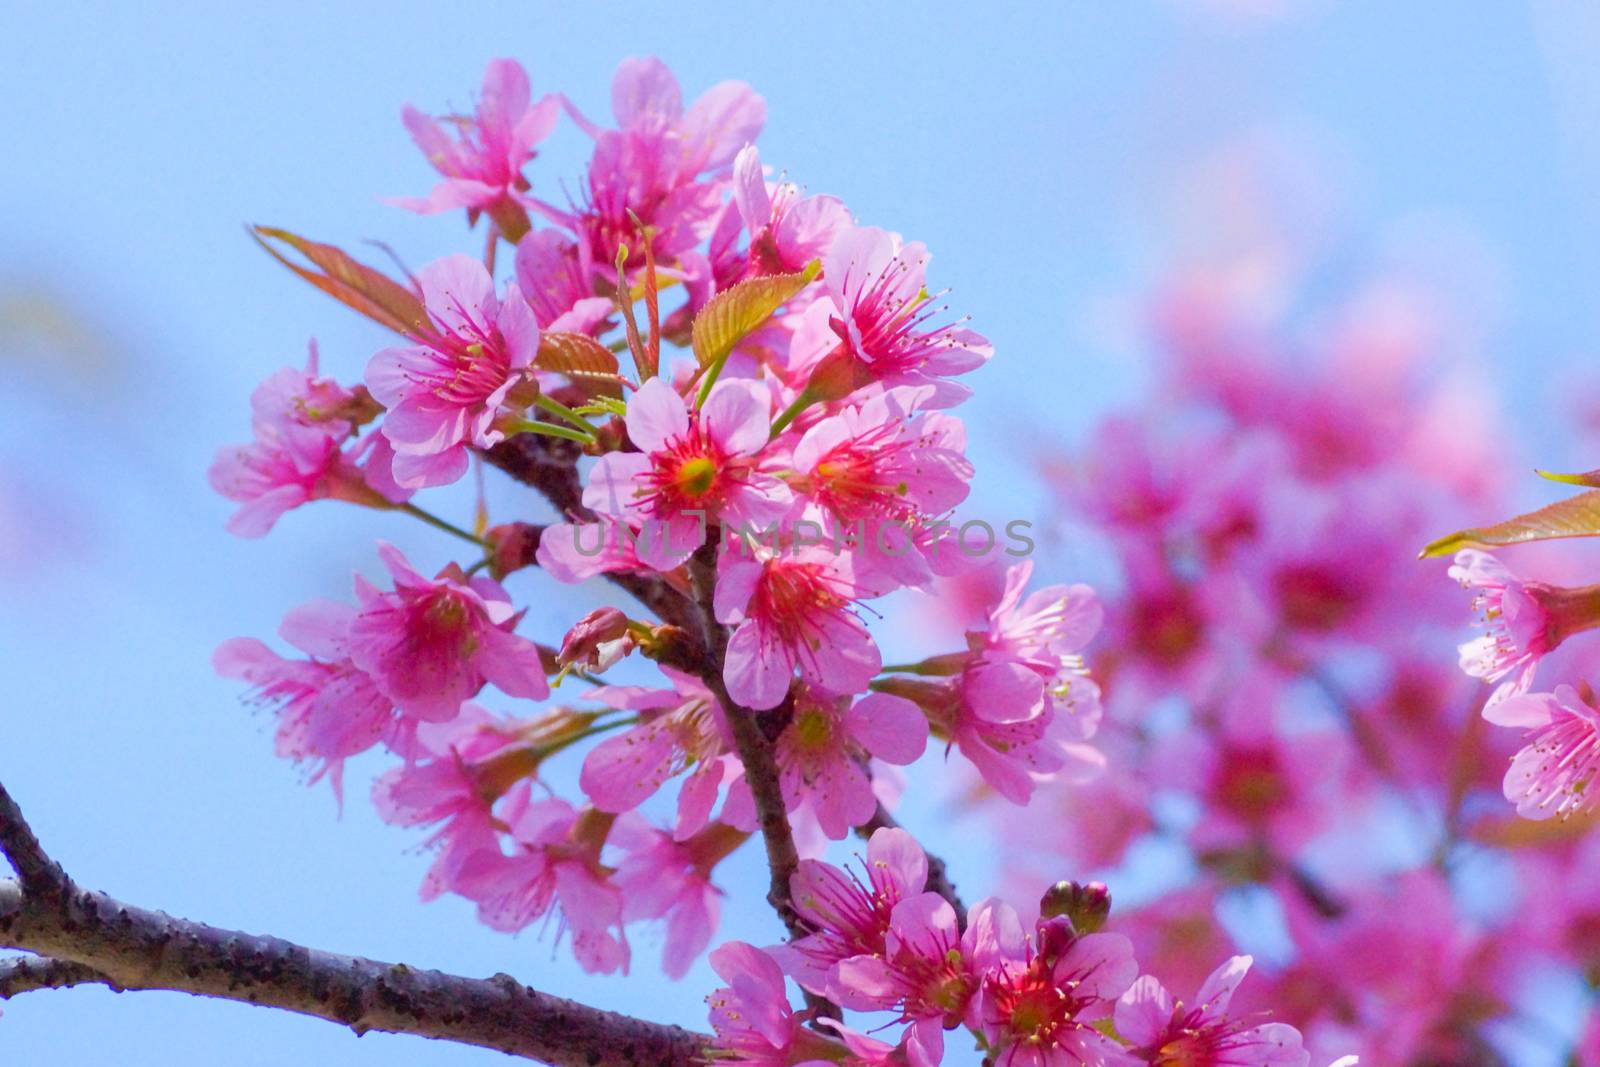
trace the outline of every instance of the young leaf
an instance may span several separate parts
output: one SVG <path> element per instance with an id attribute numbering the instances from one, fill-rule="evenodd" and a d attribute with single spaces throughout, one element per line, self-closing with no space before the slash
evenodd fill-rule
<path id="1" fill-rule="evenodd" d="M 311 241 L 279 228 L 254 225 L 250 233 L 264 250 L 295 273 L 341 302 L 383 325 L 409 338 L 422 338 L 432 332 L 422 299 L 409 288 L 358 262 L 336 247 Z M 292 261 L 273 241 L 298 251 L 311 266 L 305 266 Z"/>
<path id="2" fill-rule="evenodd" d="M 1594 488 L 1600 488 L 1600 469 L 1581 473 L 1561 473 L 1538 470 L 1535 472 L 1541 477 L 1554 482 L 1583 486 Z"/>
<path id="3" fill-rule="evenodd" d="M 1433 542 L 1423 549 L 1421 558 L 1446 555 L 1464 547 L 1479 546 L 1488 547 L 1554 539 L 1600 535 L 1600 490 L 1592 490 L 1488 527 L 1464 529 Z"/>
<path id="4" fill-rule="evenodd" d="M 820 261 L 814 259 L 802 272 L 758 277 L 745 280 L 714 296 L 696 316 L 692 329 L 692 345 L 701 369 L 719 368 L 738 342 L 762 324 L 781 306 L 800 292 L 820 271 Z"/>
<path id="5" fill-rule="evenodd" d="M 583 334 L 547 331 L 542 333 L 539 350 L 534 362 L 536 369 L 563 374 L 595 396 L 620 396 L 622 382 L 616 355 L 597 341 Z"/>

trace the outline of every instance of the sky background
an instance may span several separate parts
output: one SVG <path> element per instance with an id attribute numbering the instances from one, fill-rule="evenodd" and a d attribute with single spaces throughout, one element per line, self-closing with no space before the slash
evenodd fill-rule
<path id="1" fill-rule="evenodd" d="M 479 243 L 455 217 L 419 218 L 383 205 L 382 196 L 425 194 L 434 179 L 397 121 L 405 100 L 432 112 L 469 105 L 490 56 L 519 57 L 539 92 L 562 89 L 601 118 L 614 65 L 627 55 L 660 54 L 693 95 L 725 77 L 749 80 L 769 102 L 762 157 L 811 189 L 841 195 L 859 218 L 925 241 L 936 255 L 931 277 L 997 346 L 965 410 L 980 475 L 974 514 L 1024 518 L 1044 511 L 1033 470 L 1046 443 L 1081 440 L 1098 414 L 1141 393 L 1140 300 L 1170 271 L 1226 250 L 1288 268 L 1301 301 L 1375 266 L 1427 279 L 1459 313 L 1459 358 L 1502 388 L 1509 439 L 1548 467 L 1593 468 L 1554 411 L 1592 380 L 1600 258 L 1600 8 L 1577 4 L 1179 2 L 865 5 L 637 4 L 293 4 L 210 17 L 195 6 L 13 3 L 0 16 L 0 92 L 7 109 L 0 233 L 0 773 L 47 845 L 80 881 L 141 905 L 334 950 L 476 975 L 506 971 L 539 988 L 700 1028 L 713 975 L 703 964 L 680 984 L 660 980 L 652 935 L 635 938 L 634 978 L 588 978 L 534 929 L 513 940 L 486 930 L 459 899 L 419 905 L 420 835 L 379 824 L 364 793 L 374 762 L 353 764 L 345 813 L 271 754 L 270 721 L 239 707 L 237 686 L 212 677 L 208 656 L 224 637 L 272 634 L 285 610 L 313 597 L 347 597 L 352 570 L 374 571 L 373 538 L 397 541 L 424 571 L 443 565 L 455 546 L 400 517 L 325 506 L 291 514 L 266 541 L 238 541 L 221 528 L 232 506 L 209 491 L 203 475 L 217 446 L 247 437 L 249 389 L 319 337 L 327 371 L 353 381 L 386 337 L 271 263 L 243 234 L 245 222 L 276 223 L 347 247 L 382 238 L 412 264 Z M 0 1020 L 0 1061 L 74 1064 L 485 1064 L 499 1055 L 372 1033 L 360 1040 L 323 1022 L 188 997 L 81 990 L 15 999 Z M 992 885 L 990 856 L 930 790 L 905 816 L 951 862 L 968 900 Z M 590 602 L 525 573 L 510 588 L 531 610 L 522 632 L 551 639 Z M 780 931 L 755 894 L 730 904 L 719 937 L 771 942 Z M 583 139 L 566 124 L 533 174 L 544 191 L 577 173 Z M 1068 544 L 1040 554 L 1042 574 L 1067 579 L 1089 564 Z M 761 858 L 752 846 L 726 872 L 737 885 L 759 885 Z M 527 497 L 497 489 L 495 519 L 516 518 Z M 465 496 L 435 509 L 465 520 Z M 913 775 L 926 784 L 939 774 L 930 758 Z"/>

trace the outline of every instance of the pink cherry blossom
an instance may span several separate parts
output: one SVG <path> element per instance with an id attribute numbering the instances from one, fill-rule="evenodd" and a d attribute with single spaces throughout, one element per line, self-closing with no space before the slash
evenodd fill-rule
<path id="1" fill-rule="evenodd" d="M 645 569 L 648 565 L 640 559 L 639 550 L 651 538 L 658 538 L 657 543 L 663 543 L 658 532 L 646 532 L 642 518 L 623 521 L 603 519 L 597 522 L 551 524 L 541 533 L 535 557 L 540 567 L 558 581 L 570 584 L 580 583 L 601 574 Z"/>
<path id="2" fill-rule="evenodd" d="M 1279 1023 L 1250 1023 L 1229 1019 L 1227 1011 L 1232 995 L 1253 962 L 1250 956 L 1235 956 L 1217 968 L 1199 989 L 1192 1007 L 1175 1001 L 1157 979 L 1147 975 L 1139 978 L 1117 1003 L 1114 1018 L 1118 1033 L 1135 1047 L 1136 1054 L 1155 1067 L 1308 1067 L 1310 1056 L 1302 1047 L 1301 1036 L 1293 1027 Z"/>
<path id="3" fill-rule="evenodd" d="M 804 1027 L 803 1021 L 790 1007 L 782 969 L 767 953 L 743 942 L 732 941 L 711 952 L 710 961 L 715 971 L 728 985 L 713 992 L 707 999 L 714 1036 L 713 1056 L 717 1062 L 744 1064 L 754 1067 L 826 1067 L 845 1059 L 846 1047 Z"/>
<path id="4" fill-rule="evenodd" d="M 828 697 L 805 687 L 796 694 L 793 718 L 775 743 L 775 755 L 785 802 L 790 811 L 811 811 L 826 836 L 837 841 L 871 818 L 877 803 L 864 763 L 869 756 L 894 765 L 909 765 L 923 754 L 928 736 L 928 721 L 912 701 L 884 693 L 871 693 L 851 703 L 849 697 Z"/>
<path id="5" fill-rule="evenodd" d="M 438 121 L 407 105 L 403 112 L 403 123 L 432 166 L 444 177 L 427 198 L 396 200 L 398 205 L 427 215 L 464 207 L 471 213 L 495 211 L 517 202 L 518 195 L 530 187 L 521 170 L 535 154 L 534 148 L 552 132 L 560 113 L 560 99 L 549 95 L 532 104 L 528 77 L 521 64 L 509 59 L 494 59 L 487 66 L 475 116 L 448 116 L 443 120 L 454 128 L 454 140 Z"/>
<path id="6" fill-rule="evenodd" d="M 276 754 L 295 761 L 311 761 L 311 783 L 327 775 L 337 796 L 341 796 L 344 761 L 380 742 L 399 740 L 395 705 L 365 672 L 355 666 L 348 655 L 347 634 L 355 610 L 344 605 L 317 602 L 295 610 L 287 616 L 279 632 L 291 644 L 311 657 L 305 660 L 285 660 L 256 639 L 238 638 L 223 643 L 214 654 L 213 664 L 219 676 L 246 681 L 254 687 L 253 702 L 274 708 L 278 721 Z"/>
<path id="7" fill-rule="evenodd" d="M 438 852 L 423 881 L 420 894 L 424 902 L 456 889 L 463 864 L 478 851 L 497 850 L 495 807 L 504 808 L 505 780 L 530 768 L 531 763 L 523 755 L 516 721 L 497 718 L 476 704 L 463 705 L 460 715 L 447 723 L 422 723 L 416 728 L 414 746 L 407 751 L 407 762 L 384 773 L 373 784 L 372 795 L 375 808 L 384 822 L 405 827 L 441 824 L 424 845 Z"/>
<path id="8" fill-rule="evenodd" d="M 907 896 L 892 907 L 881 951 L 862 953 L 837 963 L 829 994 L 846 1007 L 857 1010 L 898 1010 L 902 1019 L 912 1024 L 907 1036 L 907 1046 L 926 1062 L 939 1063 L 942 1056 L 944 1031 L 960 1024 L 967 1017 L 983 977 L 972 962 L 978 941 L 986 935 L 986 926 L 975 925 L 963 936 L 953 905 L 935 893 L 921 893 Z"/>
<path id="9" fill-rule="evenodd" d="M 347 389 L 335 380 L 319 376 L 317 347 L 313 341 L 305 370 L 284 367 L 260 384 L 251 396 L 252 425 L 256 438 L 251 444 L 220 449 L 207 477 L 214 490 L 243 506 L 226 523 L 229 531 L 243 537 L 263 537 L 285 512 L 317 499 L 335 499 L 378 508 L 405 501 L 410 492 L 390 485 L 382 468 L 363 470 L 359 462 L 376 437 L 348 451 L 343 448 L 354 435 L 356 422 L 368 419 L 377 411 L 363 389 Z"/>
<path id="10" fill-rule="evenodd" d="M 513 632 L 520 615 L 514 611 L 507 593 L 496 583 L 484 577 L 465 578 L 457 565 L 451 564 L 431 581 L 414 570 L 397 548 L 382 542 L 378 551 L 393 580 L 394 590 L 385 594 L 358 576 L 355 586 L 361 609 L 350 624 L 348 639 L 349 655 L 405 713 L 431 722 L 452 718 L 463 703 L 490 682 L 510 696 L 542 700 L 549 692 L 537 645 Z"/>
<path id="11" fill-rule="evenodd" d="M 608 517 L 643 520 L 643 535 L 637 549 L 641 559 L 660 570 L 675 567 L 704 542 L 708 522 L 739 528 L 764 529 L 789 510 L 792 495 L 780 479 L 760 469 L 759 458 L 769 438 L 770 398 L 760 386 L 749 381 L 720 380 L 699 409 L 692 412 L 674 387 L 661 377 L 647 380 L 629 400 L 626 421 L 630 439 L 640 452 L 609 452 L 593 467 L 584 496 L 585 505 Z"/>
<path id="12" fill-rule="evenodd" d="M 1473 593 L 1473 608 L 1486 632 L 1481 636 L 1460 646 L 1461 670 L 1496 686 L 1489 699 L 1491 704 L 1528 691 L 1541 658 L 1554 646 L 1549 636 L 1555 622 L 1532 590 L 1497 559 L 1481 551 L 1468 549 L 1458 552 L 1447 574 Z"/>
<path id="13" fill-rule="evenodd" d="M 970 1014 L 994 1052 L 996 1067 L 1130 1067 L 1138 1062 L 1093 1025 L 1111 1015 L 1116 1001 L 1132 985 L 1138 973 L 1130 942 L 1122 935 L 1110 933 L 1076 935 L 1064 918 L 1040 923 L 1033 941 L 1023 939 L 1014 915 L 1007 915 L 1005 905 L 992 905 L 990 909 L 995 936 L 974 939 L 974 960 L 984 972 L 983 983 Z"/>
<path id="14" fill-rule="evenodd" d="M 623 897 L 598 860 L 598 846 L 581 840 L 583 823 L 578 813 L 559 797 L 529 802 L 525 789 L 511 795 L 512 807 L 502 817 L 509 829 L 512 855 L 505 855 L 497 842 L 492 850 L 476 851 L 462 861 L 452 889 L 478 904 L 478 918 L 492 929 L 508 932 L 520 931 L 559 905 L 562 927 L 571 934 L 574 957 L 587 972 L 607 974 L 628 969 L 630 951 L 623 933 Z"/>
<path id="15" fill-rule="evenodd" d="M 924 289 L 928 254 L 919 242 L 905 243 L 896 235 L 872 227 L 854 227 L 838 232 L 823 259 L 823 284 L 829 299 L 809 307 L 795 335 L 789 363 L 796 369 L 813 367 L 831 354 L 848 362 L 869 380 L 889 385 L 933 385 L 930 406 L 949 407 L 965 399 L 971 390 L 945 379 L 977 369 L 993 352 L 987 338 L 959 325 L 930 326 L 929 321 L 943 310 Z"/>
<path id="16" fill-rule="evenodd" d="M 595 295 L 593 266 L 586 247 L 555 229 L 543 229 L 529 232 L 517 244 L 515 267 L 518 290 L 528 303 L 541 330 L 554 332 L 603 333 L 616 306 L 612 298 Z"/>
<path id="17" fill-rule="evenodd" d="M 769 189 L 756 146 L 748 145 L 741 149 L 733 161 L 733 196 L 738 214 L 749 234 L 749 268 L 752 274 L 794 273 L 803 270 L 808 263 L 826 253 L 836 233 L 851 225 L 847 208 L 835 197 L 823 195 L 802 198 L 796 185 L 782 181 Z"/>
<path id="18" fill-rule="evenodd" d="M 806 546 L 783 552 L 734 548 L 720 557 L 714 609 L 718 621 L 735 627 L 728 641 L 724 678 L 731 698 L 755 710 L 774 707 L 784 699 L 797 666 L 805 681 L 823 692 L 857 693 L 864 691 L 881 666 L 881 656 L 865 625 L 852 610 L 854 602 L 872 592 L 860 585 L 849 555 L 820 546 Z"/>
<path id="19" fill-rule="evenodd" d="M 585 757 L 578 784 L 600 810 L 619 814 L 637 808 L 673 776 L 686 775 L 679 793 L 674 837 L 681 841 L 701 831 L 707 823 L 725 776 L 736 762 L 720 706 L 707 688 L 694 677 L 663 666 L 662 672 L 673 685 L 666 690 L 624 686 L 596 687 L 588 696 L 608 706 L 640 712 L 640 724 L 598 743 Z"/>
<path id="20" fill-rule="evenodd" d="M 711 869 L 746 838 L 745 833 L 717 823 L 692 839 L 680 841 L 632 817 L 618 821 L 609 841 L 627 850 L 612 880 L 624 899 L 624 918 L 627 922 L 664 919 L 667 926 L 662 968 L 669 978 L 681 979 L 710 942 L 718 925 L 723 892 L 711 883 Z"/>
<path id="21" fill-rule="evenodd" d="M 443 485 L 459 479 L 467 468 L 467 447 L 489 448 L 504 438 L 504 431 L 494 426 L 502 404 L 536 355 L 540 334 L 533 313 L 512 282 L 503 299 L 496 298 L 493 280 L 480 262 L 466 255 L 455 254 L 422 267 L 416 278 L 430 322 L 430 330 L 413 345 L 382 350 L 370 359 L 366 377 L 371 394 L 387 407 L 381 429 L 395 450 L 394 475 L 399 484 L 412 487 Z"/>
<path id="22" fill-rule="evenodd" d="M 790 895 L 797 912 L 817 931 L 772 950 L 776 959 L 802 987 L 818 994 L 831 994 L 837 966 L 841 961 L 859 955 L 882 955 L 891 913 L 899 902 L 923 891 L 929 870 L 924 852 L 910 834 L 898 828 L 883 827 L 870 837 L 863 869 L 866 878 L 816 859 L 802 859 L 790 883 Z"/>
<path id="23" fill-rule="evenodd" d="M 1531 819 L 1562 818 L 1595 810 L 1600 794 L 1594 787 L 1600 768 L 1600 713 L 1571 686 L 1562 685 L 1552 693 L 1529 693 L 1510 696 L 1484 709 L 1484 717 L 1494 725 L 1523 729 L 1527 742 L 1513 759 L 1504 779 L 1504 796 L 1516 804 L 1519 815 Z"/>
<path id="24" fill-rule="evenodd" d="M 603 279 L 614 281 L 616 252 L 625 243 L 630 249 L 629 267 L 642 264 L 636 220 L 653 230 L 652 247 L 658 263 L 675 263 L 708 235 L 723 198 L 718 182 L 699 180 L 708 172 L 724 172 L 738 150 L 757 137 L 765 121 L 765 101 L 742 82 L 724 82 L 712 87 L 685 110 L 678 81 L 659 59 L 626 59 L 617 69 L 612 86 L 612 105 L 618 129 L 606 131 L 589 120 L 568 101 L 569 115 L 597 141 L 587 174 L 587 204 L 566 212 L 546 204 L 538 207 L 547 216 L 580 236 Z"/>

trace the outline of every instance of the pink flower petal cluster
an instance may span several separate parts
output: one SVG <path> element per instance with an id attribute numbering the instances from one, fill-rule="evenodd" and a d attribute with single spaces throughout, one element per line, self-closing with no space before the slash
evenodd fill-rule
<path id="1" fill-rule="evenodd" d="M 1154 1067 L 1308 1067 L 1311 1057 L 1303 1048 L 1300 1032 L 1283 1023 L 1231 1020 L 1227 1013 L 1232 996 L 1253 962 L 1250 956 L 1236 956 L 1218 967 L 1199 988 L 1192 1007 L 1174 999 L 1158 980 L 1148 975 L 1140 977 L 1118 1001 L 1113 1015 L 1117 1032 L 1134 1046 L 1135 1055 Z"/>
<path id="2" fill-rule="evenodd" d="M 464 208 L 474 216 L 481 211 L 493 214 L 519 202 L 519 196 L 530 188 L 522 169 L 535 156 L 535 147 L 551 133 L 559 117 L 560 99 L 551 95 L 532 103 L 528 77 L 522 65 L 510 59 L 494 59 L 488 63 L 474 116 L 454 115 L 438 120 L 408 105 L 401 115 L 408 131 L 429 162 L 444 178 L 426 198 L 395 200 L 397 205 L 426 215 Z"/>
<path id="3" fill-rule="evenodd" d="M 387 408 L 381 428 L 396 454 L 392 468 L 397 483 L 412 488 L 449 484 L 467 471 L 467 448 L 490 448 L 504 438 L 504 431 L 495 425 L 502 406 L 537 354 L 541 334 L 533 313 L 513 282 L 502 299 L 496 296 L 493 280 L 480 262 L 456 253 L 422 267 L 416 278 L 429 320 L 426 330 L 413 345 L 384 349 L 371 358 L 365 379 L 373 396 Z"/>
<path id="4" fill-rule="evenodd" d="M 211 488 L 242 506 L 228 521 L 227 530 L 242 537 L 264 537 L 285 512 L 317 499 L 336 499 L 381 509 L 405 501 L 412 494 L 394 483 L 390 469 L 392 454 L 381 437 L 373 434 L 353 445 L 358 423 L 368 420 L 376 410 L 362 388 L 348 389 L 332 379 L 319 377 L 317 348 L 313 342 L 305 370 L 285 368 L 263 381 L 251 395 L 252 425 L 256 439 L 250 444 L 222 448 L 208 472 Z"/>

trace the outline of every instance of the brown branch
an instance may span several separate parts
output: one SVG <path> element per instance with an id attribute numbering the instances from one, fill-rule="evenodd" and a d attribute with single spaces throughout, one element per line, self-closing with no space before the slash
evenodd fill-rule
<path id="1" fill-rule="evenodd" d="M 696 673 L 722 706 L 753 800 L 768 859 L 770 878 L 767 899 L 793 939 L 814 932 L 793 905 L 790 886 L 799 862 L 772 744 L 792 714 L 792 702 L 787 699 L 777 708 L 763 714 L 733 702 L 722 679 L 727 640 L 726 628 L 716 620 L 713 603 L 716 575 L 716 555 L 722 532 L 714 526 L 708 533 L 706 544 L 689 559 L 691 583 L 697 596 L 706 655 L 696 664 Z M 842 1018 L 838 1008 L 824 997 L 803 990 L 807 1004 L 817 1018 Z"/>
<path id="2" fill-rule="evenodd" d="M 538 434 L 524 433 L 512 437 L 482 454 L 486 460 L 518 481 L 539 491 L 564 519 L 592 521 L 596 515 L 582 503 L 582 488 L 575 466 L 583 450 L 575 443 Z M 693 633 L 698 630 L 693 603 L 667 581 L 657 575 L 640 573 L 610 573 L 606 578 L 639 601 L 660 620 Z"/>
<path id="3" fill-rule="evenodd" d="M 703 1061 L 708 1037 L 538 992 L 505 975 L 480 980 L 315 950 L 275 938 L 222 929 L 125 904 L 102 893 L 82 890 L 63 876 L 59 885 L 39 893 L 19 879 L 0 881 L 0 945 L 39 954 L 47 960 L 8 963 L 5 973 L 20 986 L 32 981 L 35 988 L 93 981 L 126 990 L 169 990 L 283 1009 L 339 1023 L 360 1034 L 373 1030 L 414 1035 L 488 1048 L 562 1067 L 686 1067 Z M 14 803 L 2 791 L 6 823 L 0 844 L 19 869 L 60 871 L 48 860 Z"/>
<path id="4" fill-rule="evenodd" d="M 65 988 L 86 984 L 101 984 L 109 986 L 119 993 L 122 989 L 104 975 L 90 967 L 75 962 L 47 957 L 15 957 L 0 961 L 0 1000 L 37 990 Z"/>
<path id="5" fill-rule="evenodd" d="M 967 923 L 967 910 L 959 895 L 955 885 L 949 878 L 947 865 L 943 859 L 924 850 L 928 867 L 928 874 L 925 891 L 936 893 L 949 903 L 955 911 L 960 929 L 965 930 Z M 858 836 L 867 839 L 879 828 L 900 828 L 900 824 L 880 801 L 873 818 L 855 830 Z"/>
<path id="6" fill-rule="evenodd" d="M 26 891 L 31 894 L 44 896 L 57 894 L 68 886 L 68 879 L 61 867 L 47 856 L 14 800 L 0 783 L 0 851 L 9 861 Z"/>

